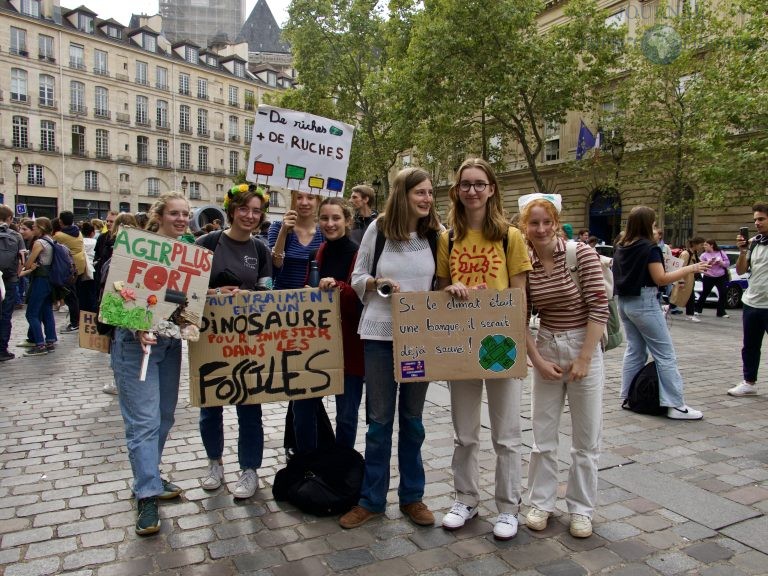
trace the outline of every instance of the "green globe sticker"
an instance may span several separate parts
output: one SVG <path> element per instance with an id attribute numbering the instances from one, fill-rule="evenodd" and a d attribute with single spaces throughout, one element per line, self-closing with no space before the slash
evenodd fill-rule
<path id="1" fill-rule="evenodd" d="M 641 40 L 641 51 L 649 61 L 655 64 L 668 65 L 680 55 L 682 48 L 682 39 L 676 30 L 670 26 L 660 24 L 652 27 L 645 31 Z"/>
<path id="2" fill-rule="evenodd" d="M 331 126 L 329 130 L 330 135 L 339 136 L 343 135 L 343 131 L 335 126 Z"/>
<path id="3" fill-rule="evenodd" d="M 515 364 L 517 354 L 516 343 L 512 338 L 502 335 L 489 335 L 483 338 L 479 351 L 479 363 L 485 370 L 489 370 L 495 372 L 502 372 L 507 370 Z"/>

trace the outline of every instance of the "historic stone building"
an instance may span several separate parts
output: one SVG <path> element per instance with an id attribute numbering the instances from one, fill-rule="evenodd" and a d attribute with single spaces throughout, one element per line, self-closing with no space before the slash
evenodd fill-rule
<path id="1" fill-rule="evenodd" d="M 73 209 L 79 218 L 104 215 L 109 208 L 134 212 L 148 209 L 155 197 L 168 190 L 184 190 L 194 206 L 221 202 L 234 174 L 246 168 L 256 108 L 266 94 L 279 89 L 249 72 L 247 44 L 220 44 L 207 50 L 185 40 L 172 43 L 163 36 L 160 16 L 133 18 L 131 27 L 100 17 L 86 7 L 63 9 L 57 0 L 0 0 L 0 137 L 0 188 L 5 204 L 24 203 L 29 214 L 53 216 L 63 209 Z M 14 164 L 21 169 L 15 175 Z"/>

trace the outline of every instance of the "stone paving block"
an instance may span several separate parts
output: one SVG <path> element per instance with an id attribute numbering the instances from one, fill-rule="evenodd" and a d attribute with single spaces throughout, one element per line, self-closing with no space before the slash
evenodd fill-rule
<path id="1" fill-rule="evenodd" d="M 64 557 L 63 562 L 63 568 L 66 570 L 72 570 L 95 564 L 102 564 L 116 560 L 116 551 L 112 548 L 97 548 L 74 553 Z"/>
<path id="2" fill-rule="evenodd" d="M 669 509 L 713 529 L 717 529 L 750 518 L 754 518 L 758 513 L 750 508 L 730 501 L 668 476 L 662 475 L 641 464 L 634 464 L 628 466 L 606 470 L 603 474 L 604 479 L 649 500 L 657 502 Z M 699 505 L 706 501 L 706 506 Z"/>
<path id="3" fill-rule="evenodd" d="M 229 556 L 235 556 L 253 551 L 254 546 L 252 542 L 245 536 L 224 540 L 213 540 L 213 536 L 211 532 L 211 541 L 208 546 L 208 548 L 211 558 L 216 559 Z M 208 529 L 204 529 L 200 532 L 207 530 Z"/>
<path id="4" fill-rule="evenodd" d="M 732 538 L 765 554 L 768 554 L 768 517 L 762 515 L 762 517 L 749 520 L 728 527 L 722 530 L 722 533 Z"/>
<path id="5" fill-rule="evenodd" d="M 426 528 L 428 529 L 416 529 L 414 533 L 410 535 L 411 541 L 423 550 L 436 547 L 449 545 L 455 542 L 457 538 L 451 533 L 442 529 Z"/>
<path id="6" fill-rule="evenodd" d="M 588 574 L 587 570 L 572 560 L 563 560 L 541 566 L 537 566 L 537 571 L 547 576 L 585 576 Z"/>
<path id="7" fill-rule="evenodd" d="M 724 497 L 739 503 L 746 505 L 751 505 L 757 502 L 768 499 L 768 489 L 754 485 L 750 485 L 739 488 L 723 494 Z"/>
<path id="8" fill-rule="evenodd" d="M 3 565 L 13 563 L 19 561 L 21 557 L 21 548 L 19 547 L 4 550 L 0 550 L 0 565 Z"/>
<path id="9" fill-rule="evenodd" d="M 11 517 L 7 519 L 0 520 L 0 534 L 3 534 L 22 531 L 32 527 L 32 519 L 28 518 L 13 518 L 13 509 L 8 509 Z M 42 527 L 44 526 L 35 526 L 35 528 Z"/>
<path id="10" fill-rule="evenodd" d="M 366 527 L 349 530 L 345 530 L 330 535 L 325 539 L 334 550 L 345 550 L 364 546 L 368 546 L 376 540 Z"/>
<path id="11" fill-rule="evenodd" d="M 448 548 L 434 548 L 412 554 L 405 557 L 405 560 L 420 574 L 452 563 L 460 558 Z"/>
<path id="12" fill-rule="evenodd" d="M 357 569 L 358 576 L 406 576 L 414 572 L 407 562 L 401 558 L 393 558 L 391 559 L 383 560 Z"/>
<path id="13" fill-rule="evenodd" d="M 461 558 L 469 558 L 495 552 L 498 548 L 494 543 L 487 538 L 474 538 L 472 539 L 459 541 L 451 545 L 451 550 Z"/>
<path id="14" fill-rule="evenodd" d="M 720 565 L 718 566 L 708 567 L 701 570 L 700 572 L 700 576 L 746 576 L 746 573 L 730 565 Z"/>
<path id="15" fill-rule="evenodd" d="M 527 545 L 510 550 L 501 553 L 501 558 L 514 567 L 518 569 L 522 569 L 534 567 L 550 563 L 563 557 L 567 554 L 566 549 L 557 543 L 550 541 L 536 541 Z"/>
<path id="16" fill-rule="evenodd" d="M 732 558 L 732 563 L 741 570 L 749 574 L 765 574 L 765 567 L 768 566 L 768 555 L 757 551 L 750 550 L 739 554 L 738 554 Z"/>
<path id="17" fill-rule="evenodd" d="M 378 541 L 406 534 L 411 534 L 416 530 L 415 525 L 408 521 L 400 519 L 394 521 L 386 522 L 377 526 L 375 525 L 368 528 L 368 529 Z"/>
<path id="18" fill-rule="evenodd" d="M 281 547 L 286 559 L 290 562 L 312 556 L 320 555 L 332 551 L 329 545 L 325 540 L 317 539 L 304 540 Z"/>
<path id="19" fill-rule="evenodd" d="M 631 565 L 626 565 L 611 571 L 611 576 L 655 576 L 659 573 L 646 565 L 638 564 L 633 564 Z"/>
<path id="20" fill-rule="evenodd" d="M 642 559 L 659 550 L 638 539 L 628 539 L 622 541 L 612 542 L 607 545 L 607 549 L 615 553 L 627 562 L 634 562 Z"/>
<path id="21" fill-rule="evenodd" d="M 176 549 L 192 546 L 196 546 L 200 544 L 212 542 L 216 539 L 214 532 L 211 528 L 201 528 L 199 529 L 173 533 L 168 538 L 168 543 L 171 548 Z"/>
<path id="22" fill-rule="evenodd" d="M 205 561 L 206 557 L 205 550 L 200 547 L 193 547 L 185 549 L 158 555 L 154 557 L 157 564 L 161 570 L 167 570 L 201 563 Z"/>
<path id="23" fill-rule="evenodd" d="M 572 556 L 572 560 L 582 567 L 586 569 L 590 574 L 594 573 L 598 573 L 606 568 L 619 565 L 624 561 L 622 557 L 606 548 L 602 547 L 578 553 Z"/>
<path id="24" fill-rule="evenodd" d="M 680 536 L 690 541 L 701 540 L 701 539 L 710 538 L 718 534 L 717 532 L 699 524 L 694 522 L 687 522 L 674 527 L 673 531 Z"/>
<path id="25" fill-rule="evenodd" d="M 375 559 L 372 554 L 367 550 L 360 547 L 355 549 L 343 550 L 330 554 L 326 556 L 326 561 L 329 567 L 334 571 L 339 571 L 368 565 L 374 563 Z"/>
<path id="26" fill-rule="evenodd" d="M 498 576 L 510 573 L 510 566 L 501 559 L 494 556 L 486 556 L 486 557 L 466 562 L 458 565 L 457 570 L 463 576 Z"/>
<path id="27" fill-rule="evenodd" d="M 60 559 L 57 557 L 52 557 L 32 561 L 24 563 L 12 564 L 5 568 L 4 576 L 45 576 L 58 573 L 60 565 Z"/>
<path id="28" fill-rule="evenodd" d="M 75 537 L 65 538 L 53 539 L 42 542 L 33 543 L 28 547 L 24 557 L 27 560 L 49 556 L 65 554 L 73 551 L 77 549 L 77 541 Z"/>
<path id="29" fill-rule="evenodd" d="M 664 553 L 651 557 L 645 562 L 650 566 L 667 576 L 678 574 L 702 567 L 700 563 L 692 558 L 684 554 L 676 552 L 671 553 Z"/>
<path id="30" fill-rule="evenodd" d="M 624 519 L 625 522 L 645 532 L 652 532 L 668 528 L 673 525 L 668 519 L 656 514 L 646 514 L 642 515 L 637 515 Z"/>
<path id="31" fill-rule="evenodd" d="M 5 534 L 2 539 L 2 543 L 0 544 L 0 548 L 8 548 L 21 545 L 49 540 L 53 535 L 53 529 L 47 525 L 46 527 L 36 528 L 28 530 Z"/>
<path id="32" fill-rule="evenodd" d="M 611 541 L 617 541 L 636 536 L 642 532 L 636 528 L 625 522 L 614 521 L 614 522 L 601 523 L 593 526 L 593 532 L 605 539 Z"/>
<path id="33" fill-rule="evenodd" d="M 112 529 L 86 534 L 80 536 L 81 545 L 85 547 L 102 546 L 119 542 L 121 542 L 125 539 L 126 533 L 124 529 Z"/>
<path id="34" fill-rule="evenodd" d="M 299 539 L 299 535 L 294 529 L 286 528 L 288 529 L 272 530 L 263 530 L 253 535 L 252 537 L 255 543 L 262 548 L 270 548 L 276 546 L 280 546 L 295 541 Z"/>
<path id="35" fill-rule="evenodd" d="M 215 512 L 209 512 L 207 513 L 198 513 L 177 518 L 176 522 L 182 530 L 186 530 L 208 526 L 217 526 L 222 524 L 222 516 Z"/>
<path id="36" fill-rule="evenodd" d="M 249 519 L 249 520 L 230 522 L 226 522 L 216 525 L 214 528 L 217 538 L 224 539 L 245 535 L 253 534 L 265 528 L 263 524 L 258 518 Z"/>
<path id="37" fill-rule="evenodd" d="M 714 542 L 701 542 L 688 547 L 682 551 L 693 558 L 705 564 L 711 564 L 720 561 L 729 559 L 735 554 L 732 550 L 723 547 Z"/>
<path id="38" fill-rule="evenodd" d="M 325 566 L 319 558 L 313 557 L 309 558 L 305 558 L 301 560 L 277 566 L 274 566 L 270 569 L 272 576 L 322 576 L 329 573 L 329 569 Z"/>
<path id="39" fill-rule="evenodd" d="M 369 548 L 374 557 L 379 560 L 387 560 L 392 558 L 404 556 L 419 551 L 418 547 L 407 538 L 401 537 L 396 537 L 384 540 L 378 540 L 372 543 Z"/>

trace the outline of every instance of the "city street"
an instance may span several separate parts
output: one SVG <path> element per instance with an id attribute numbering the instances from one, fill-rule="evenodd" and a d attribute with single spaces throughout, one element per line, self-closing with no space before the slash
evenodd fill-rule
<path id="1" fill-rule="evenodd" d="M 715 318 L 715 308 L 706 308 L 701 323 L 690 323 L 679 315 L 670 320 L 688 404 L 705 412 L 703 421 L 687 422 L 639 415 L 620 409 L 619 392 L 623 346 L 607 353 L 603 445 L 600 467 L 600 503 L 594 519 L 594 536 L 581 540 L 569 536 L 563 500 L 558 501 L 559 514 L 542 533 L 527 530 L 522 519 L 518 536 L 507 542 L 495 542 L 491 533 L 496 513 L 493 499 L 494 457 L 488 428 L 483 430 L 482 499 L 479 516 L 457 532 L 448 533 L 438 523 L 453 502 L 451 464 L 453 446 L 449 396 L 444 382 L 431 384 L 423 417 L 427 435 L 423 453 L 427 476 L 426 502 L 436 513 L 437 527 L 419 528 L 402 517 L 397 504 L 397 472 L 395 464 L 387 514 L 351 531 L 339 528 L 336 517 L 318 519 L 272 499 L 272 479 L 285 462 L 282 445 L 285 404 L 264 405 L 265 450 L 259 490 L 251 500 L 235 501 L 226 486 L 209 493 L 199 488 L 207 463 L 198 430 L 198 409 L 188 406 L 186 360 L 175 424 L 166 447 L 163 472 L 186 490 L 180 500 L 161 503 L 162 528 L 158 536 L 141 538 L 134 533 L 135 507 L 130 488 L 130 473 L 117 397 L 102 393 L 102 386 L 113 378 L 106 355 L 77 347 L 77 335 L 61 335 L 57 352 L 38 358 L 22 358 L 17 346 L 27 329 L 23 311 L 15 312 L 11 349 L 18 357 L 0 365 L 0 572 L 8 576 L 53 574 L 119 576 L 154 574 L 207 576 L 236 574 L 287 576 L 334 574 L 389 576 L 424 573 L 436 576 L 552 575 L 609 574 L 626 576 L 687 574 L 716 575 L 768 574 L 768 358 L 764 358 L 758 397 L 732 398 L 725 391 L 741 380 L 741 310 L 729 310 L 730 319 Z M 231 486 L 237 478 L 235 409 L 226 409 L 225 472 Z M 523 396 L 524 484 L 531 441 L 529 376 Z M 569 461 L 570 418 L 563 415 L 562 467 Z M 358 449 L 363 451 L 365 428 L 358 430 Z M 65 325 L 66 314 L 55 314 L 59 326 Z"/>

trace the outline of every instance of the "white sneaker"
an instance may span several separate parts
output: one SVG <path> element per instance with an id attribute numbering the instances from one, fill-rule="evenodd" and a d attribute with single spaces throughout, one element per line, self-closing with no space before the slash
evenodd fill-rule
<path id="1" fill-rule="evenodd" d="M 493 530 L 494 539 L 504 541 L 512 539 L 517 533 L 518 529 L 518 520 L 516 514 L 506 513 L 501 513 L 498 517 Z"/>
<path id="2" fill-rule="evenodd" d="M 246 499 L 253 496 L 258 486 L 258 475 L 255 469 L 251 468 L 243 470 L 236 484 L 233 492 L 233 496 L 238 499 Z"/>
<path id="3" fill-rule="evenodd" d="M 209 467 L 206 475 L 203 479 L 201 483 L 202 488 L 206 490 L 214 490 L 220 487 L 223 481 L 224 476 L 223 465 L 216 460 L 209 460 Z"/>
<path id="4" fill-rule="evenodd" d="M 529 529 L 536 531 L 545 530 L 550 513 L 533 507 L 528 513 L 526 517 L 526 524 Z"/>
<path id="5" fill-rule="evenodd" d="M 739 397 L 744 396 L 749 396 L 757 394 L 757 388 L 756 384 L 750 384 L 745 381 L 743 381 L 736 386 L 731 388 L 727 391 L 728 395 Z"/>
<path id="6" fill-rule="evenodd" d="M 114 381 L 105 384 L 102 389 L 102 392 L 108 394 L 114 395 L 118 395 L 118 391 Z"/>
<path id="7" fill-rule="evenodd" d="M 700 316 L 702 314 L 699 312 L 694 312 L 695 317 L 696 316 Z"/>
<path id="8" fill-rule="evenodd" d="M 576 538 L 586 538 L 592 535 L 592 526 L 591 519 L 586 516 L 573 513 L 571 517 L 569 529 L 571 535 Z"/>
<path id="9" fill-rule="evenodd" d="M 679 407 L 669 407 L 667 411 L 667 417 L 671 419 L 686 420 L 699 420 L 703 418 L 703 414 L 702 412 L 691 408 L 686 405 Z"/>
<path id="10" fill-rule="evenodd" d="M 697 316 L 693 315 L 694 316 L 686 316 L 686 319 L 697 323 L 701 322 L 701 321 Z"/>
<path id="11" fill-rule="evenodd" d="M 471 507 L 459 501 L 456 501 L 449 512 L 442 518 L 442 527 L 447 530 L 455 530 L 460 528 L 470 519 L 477 515 L 477 507 Z"/>

